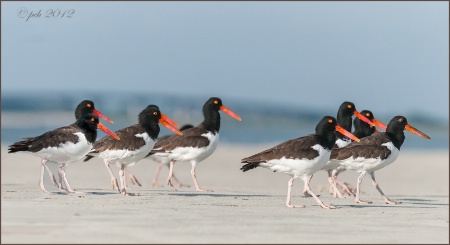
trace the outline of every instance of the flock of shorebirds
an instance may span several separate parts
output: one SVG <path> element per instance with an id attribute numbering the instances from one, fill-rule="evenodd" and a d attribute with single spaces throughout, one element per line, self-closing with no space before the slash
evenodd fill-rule
<path id="1" fill-rule="evenodd" d="M 161 167 L 165 165 L 169 166 L 169 175 L 166 182 L 175 191 L 174 181 L 179 182 L 173 172 L 175 162 L 188 162 L 192 164 L 191 173 L 196 191 L 207 191 L 199 187 L 195 171 L 196 165 L 211 155 L 218 146 L 220 123 L 220 110 L 241 122 L 240 117 L 224 105 L 219 97 L 210 97 L 203 106 L 204 120 L 196 126 L 188 125 L 179 129 L 174 121 L 162 113 L 157 105 L 149 105 L 138 114 L 138 123 L 114 132 L 99 122 L 99 117 L 111 123 L 110 119 L 98 111 L 91 100 L 83 100 L 75 110 L 76 123 L 53 130 L 36 137 L 26 138 L 9 146 L 8 153 L 27 152 L 41 158 L 41 169 L 39 186 L 44 192 L 48 192 L 44 185 L 44 175 L 46 169 L 52 182 L 59 190 L 71 193 L 81 193 L 71 188 L 65 174 L 65 169 L 68 164 L 83 159 L 87 161 L 94 157 L 102 158 L 110 175 L 113 188 L 123 195 L 134 195 L 128 191 L 126 176 L 130 178 L 132 182 L 140 185 L 135 176 L 125 168 L 145 158 L 150 158 L 158 162 L 157 173 L 152 185 L 157 185 L 157 176 Z M 360 185 L 364 176 L 369 173 L 375 186 L 387 204 L 398 204 L 386 196 L 376 182 L 374 172 L 394 162 L 398 156 L 405 138 L 404 129 L 427 139 L 431 138 L 410 125 L 404 116 L 396 116 L 391 119 L 387 126 L 375 119 L 371 111 L 366 110 L 358 112 L 352 102 L 343 102 L 338 109 L 337 117 L 325 116 L 318 122 L 314 133 L 287 141 L 248 157 L 243 158 L 240 162 L 245 163 L 240 169 L 245 172 L 257 167 L 261 167 L 292 176 L 288 183 L 286 206 L 292 208 L 305 206 L 291 204 L 291 191 L 294 179 L 301 178 L 304 182 L 304 195 L 313 197 L 322 208 L 331 209 L 335 206 L 324 204 L 311 189 L 309 183 L 314 173 L 320 170 L 327 171 L 331 194 L 335 197 L 344 197 L 338 186 L 347 194 L 354 196 L 356 203 L 371 203 L 360 200 Z M 339 180 L 337 175 L 346 170 L 353 170 L 360 173 L 357 180 L 356 191 L 349 185 Z M 59 164 L 58 173 L 58 182 L 47 165 L 50 161 Z M 160 131 L 159 123 L 176 133 L 158 138 Z M 120 185 L 111 169 L 110 164 L 118 165 Z M 97 129 L 104 131 L 107 135 L 97 141 Z M 355 130 L 351 134 L 352 124 L 352 116 L 356 116 L 353 122 Z M 377 131 L 376 126 L 386 132 Z"/>

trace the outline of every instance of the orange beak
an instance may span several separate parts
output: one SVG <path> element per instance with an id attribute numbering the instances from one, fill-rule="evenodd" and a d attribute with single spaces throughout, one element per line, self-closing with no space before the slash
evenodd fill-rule
<path id="1" fill-rule="evenodd" d="M 408 124 L 406 124 L 405 129 L 417 135 L 426 139 L 432 139 L 429 136 L 419 130 Z"/>
<path id="2" fill-rule="evenodd" d="M 371 126 L 375 126 L 375 124 L 366 117 L 360 113 L 356 110 L 354 111 L 354 115 L 360 119 L 361 120 L 365 122 Z"/>
<path id="3" fill-rule="evenodd" d="M 355 136 L 351 133 L 346 130 L 340 126 L 338 125 L 336 125 L 335 130 L 347 137 L 357 142 L 360 142 L 360 139 Z"/>
<path id="4" fill-rule="evenodd" d="M 100 118 L 101 118 L 106 121 L 110 123 L 113 123 L 113 121 L 107 117 L 105 116 L 97 110 L 95 108 L 93 112 L 93 113 L 99 117 Z"/>
<path id="5" fill-rule="evenodd" d="M 387 127 L 387 126 L 374 118 L 373 117 L 372 121 L 374 124 L 385 131 L 386 131 Z"/>
<path id="6" fill-rule="evenodd" d="M 183 135 L 183 133 L 177 129 L 177 128 L 173 126 L 173 124 L 178 125 L 174 121 L 163 114 L 161 112 L 161 118 L 159 119 L 159 123 L 160 123 L 170 130 L 174 132 L 179 135 Z"/>
<path id="7" fill-rule="evenodd" d="M 230 116 L 234 118 L 239 121 L 241 121 L 241 118 L 236 114 L 226 107 L 222 105 L 220 108 L 220 110 L 221 110 Z"/>
<path id="8" fill-rule="evenodd" d="M 105 126 L 100 123 L 98 123 L 97 127 L 103 131 L 117 140 L 120 140 L 120 137 L 115 134 L 115 133 L 110 130 Z"/>

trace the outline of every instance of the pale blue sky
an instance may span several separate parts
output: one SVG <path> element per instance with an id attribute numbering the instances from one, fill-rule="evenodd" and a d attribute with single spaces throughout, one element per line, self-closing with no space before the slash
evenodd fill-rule
<path id="1" fill-rule="evenodd" d="M 375 112 L 407 115 L 414 112 L 429 114 L 448 121 L 449 97 L 449 2 L 143 2 L 68 2 L 2 2 L 1 23 L 2 93 L 12 93 L 22 89 L 53 92 L 62 90 L 77 91 L 103 91 L 156 92 L 197 96 L 213 96 L 250 99 L 267 103 L 282 103 L 297 106 L 335 110 L 345 100 L 353 101 L 359 110 L 370 109 Z M 74 10 L 71 18 L 45 18 L 49 9 Z M 26 14 L 40 10 L 41 16 L 27 18 Z"/>

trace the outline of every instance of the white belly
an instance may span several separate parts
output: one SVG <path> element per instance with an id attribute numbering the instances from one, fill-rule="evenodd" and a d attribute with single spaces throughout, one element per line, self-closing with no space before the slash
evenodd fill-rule
<path id="1" fill-rule="evenodd" d="M 218 144 L 219 138 L 219 133 L 215 134 L 215 135 L 211 133 L 208 133 L 200 135 L 207 138 L 208 138 L 210 143 L 207 146 L 199 148 L 193 147 L 182 147 L 172 150 L 168 157 L 170 159 L 172 159 L 176 161 L 182 161 L 195 162 L 197 163 L 205 159 L 211 155 L 216 149 Z"/>
<path id="2" fill-rule="evenodd" d="M 260 166 L 271 169 L 271 170 L 288 174 L 292 175 L 295 177 L 305 177 L 313 175 L 317 171 L 323 168 L 329 159 L 331 151 L 325 149 L 321 146 L 317 144 L 311 148 L 319 150 L 319 156 L 314 159 L 310 160 L 306 159 L 287 159 L 283 157 L 282 159 L 271 160 L 265 163 L 260 163 Z"/>
<path id="3" fill-rule="evenodd" d="M 61 163 L 70 163 L 82 159 L 92 148 L 92 144 L 88 142 L 84 134 L 80 132 L 76 132 L 78 133 L 73 133 L 79 137 L 79 141 L 76 143 L 68 142 L 59 144 L 58 147 L 51 147 L 45 148 L 38 152 L 33 154 L 45 159 L 56 162 Z"/>
<path id="4" fill-rule="evenodd" d="M 380 157 L 367 159 L 359 157 L 360 158 L 353 159 L 353 157 L 343 160 L 339 163 L 347 169 L 353 170 L 359 172 L 367 171 L 368 172 L 375 171 L 385 167 L 395 161 L 399 154 L 399 150 L 390 142 L 386 143 L 381 145 L 383 145 L 387 147 L 391 152 L 387 159 L 381 160 Z"/>
<path id="5" fill-rule="evenodd" d="M 117 150 L 106 150 L 100 153 L 99 158 L 111 160 L 110 163 L 117 164 L 123 164 L 129 166 L 133 166 L 137 162 L 143 159 L 154 147 L 155 141 L 150 138 L 146 132 L 142 134 L 136 134 L 136 137 L 141 137 L 144 139 L 145 143 L 141 148 L 134 150 L 123 149 Z"/>

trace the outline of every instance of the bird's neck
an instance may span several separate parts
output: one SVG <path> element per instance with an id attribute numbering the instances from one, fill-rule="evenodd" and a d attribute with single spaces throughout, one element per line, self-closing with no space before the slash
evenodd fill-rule
<path id="1" fill-rule="evenodd" d="M 202 124 L 205 129 L 214 133 L 218 133 L 220 129 L 220 113 L 217 111 L 211 111 L 204 114 L 205 118 Z"/>

